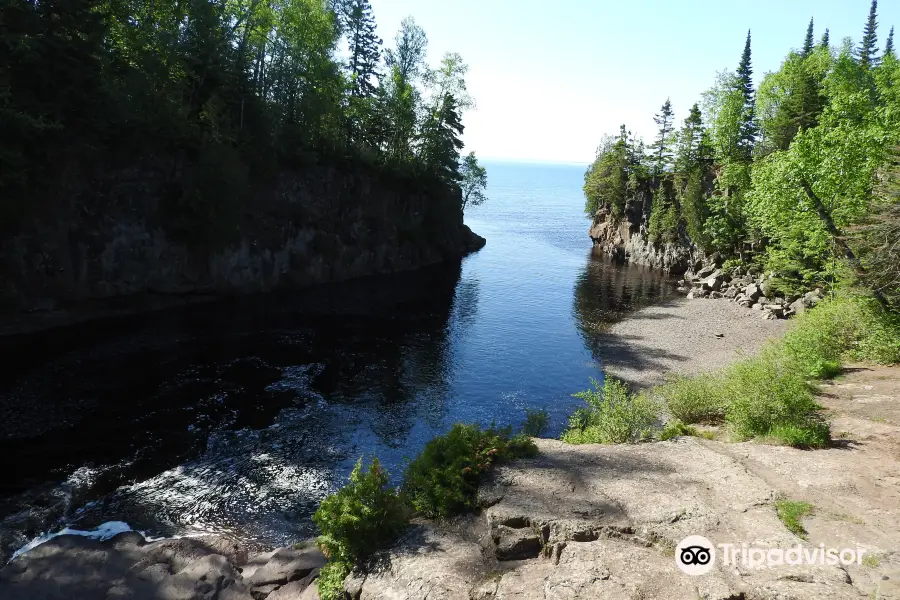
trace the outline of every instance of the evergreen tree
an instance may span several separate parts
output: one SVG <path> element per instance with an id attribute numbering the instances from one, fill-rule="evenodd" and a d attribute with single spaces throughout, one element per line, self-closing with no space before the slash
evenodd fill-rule
<path id="1" fill-rule="evenodd" d="M 744 160 L 750 160 L 758 131 L 755 115 L 755 98 L 752 80 L 751 47 L 751 34 L 748 29 L 745 45 L 737 71 L 737 86 L 743 97 L 743 109 L 739 140 L 738 144 Z"/>
<path id="2" fill-rule="evenodd" d="M 671 139 L 673 128 L 673 111 L 671 105 L 670 99 L 667 99 L 661 108 L 660 113 L 654 116 L 654 121 L 658 127 L 658 135 L 656 141 L 651 147 L 652 153 L 654 157 L 654 175 L 658 177 L 665 171 L 667 166 L 671 164 L 672 156 L 670 149 Z"/>
<path id="3" fill-rule="evenodd" d="M 684 177 L 709 163 L 712 155 L 712 150 L 709 143 L 707 133 L 703 125 L 701 112 L 696 102 L 691 108 L 689 114 L 677 136 L 677 147 L 675 159 L 675 170 Z"/>
<path id="4" fill-rule="evenodd" d="M 884 53 L 884 57 L 891 56 L 895 56 L 893 41 L 894 27 L 892 26 L 888 35 L 885 46 Z"/>
<path id="5" fill-rule="evenodd" d="M 460 177 L 459 168 L 459 153 L 464 144 L 460 139 L 464 128 L 461 123 L 455 98 L 449 92 L 444 97 L 438 110 L 433 113 L 427 118 L 423 128 L 422 153 L 424 161 L 436 174 L 446 181 L 451 182 L 459 181 Z"/>
<path id="6" fill-rule="evenodd" d="M 357 97 L 373 97 L 375 90 L 374 81 L 377 77 L 377 66 L 379 62 L 381 39 L 377 37 L 374 17 L 369 0 L 354 0 L 346 7 L 345 26 L 348 38 L 350 55 L 348 65 L 351 81 L 351 95 Z"/>
<path id="7" fill-rule="evenodd" d="M 814 46 L 814 21 L 812 17 L 809 22 L 805 39 L 801 54 L 802 57 L 808 57 L 812 53 Z"/>
<path id="8" fill-rule="evenodd" d="M 865 69 L 872 67 L 877 59 L 875 55 L 877 48 L 877 0 L 872 0 L 869 15 L 864 30 L 863 36 L 857 53 L 860 65 Z"/>
<path id="9" fill-rule="evenodd" d="M 820 42 L 820 46 L 824 48 L 828 48 L 830 44 L 830 38 L 829 29 L 826 28 L 826 29 L 822 37 Z"/>

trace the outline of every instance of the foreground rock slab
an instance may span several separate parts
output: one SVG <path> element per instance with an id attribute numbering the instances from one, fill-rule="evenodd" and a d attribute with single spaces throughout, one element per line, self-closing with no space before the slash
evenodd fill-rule
<path id="1" fill-rule="evenodd" d="M 7 600 L 264 600 L 292 600 L 318 598 L 312 581 L 326 559 L 313 546 L 297 550 L 286 548 L 248 559 L 239 549 L 224 543 L 222 538 L 168 540 L 147 544 L 139 534 L 129 531 L 102 542 L 80 536 L 65 535 L 54 538 L 19 557 L 0 571 L 0 598 Z"/>
<path id="2" fill-rule="evenodd" d="M 732 456 L 720 451 L 722 444 L 690 437 L 664 442 L 632 446 L 567 445 L 553 440 L 537 440 L 540 456 L 501 467 L 480 491 L 482 515 L 449 525 L 419 524 L 391 550 L 378 557 L 367 570 L 348 577 L 345 589 L 352 598 L 362 600 L 381 598 L 408 600 L 429 598 L 498 600 L 627 599 L 842 599 L 861 598 L 861 593 L 843 566 L 806 565 L 753 568 L 740 564 L 724 565 L 720 559 L 711 572 L 701 576 L 688 576 L 677 567 L 673 553 L 678 542 L 690 535 L 703 535 L 715 544 L 742 543 L 768 549 L 811 545 L 786 530 L 773 509 L 779 491 Z"/>

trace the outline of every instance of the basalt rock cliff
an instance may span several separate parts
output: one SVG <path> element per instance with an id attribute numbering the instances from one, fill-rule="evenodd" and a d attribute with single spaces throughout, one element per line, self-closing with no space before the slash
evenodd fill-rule
<path id="1" fill-rule="evenodd" d="M 677 243 L 654 243 L 650 241 L 647 230 L 647 217 L 649 210 L 642 210 L 645 204 L 649 207 L 649 192 L 646 198 L 638 198 L 628 203 L 624 216 L 617 217 L 607 208 L 600 208 L 593 217 L 589 233 L 594 245 L 608 255 L 622 261 L 664 270 L 674 275 L 682 275 L 697 261 L 688 240 L 681 240 Z"/>
<path id="2" fill-rule="evenodd" d="M 458 187 L 422 185 L 369 168 L 323 165 L 281 173 L 263 185 L 257 185 L 235 217 L 231 238 L 224 244 L 193 243 L 189 235 L 173 236 L 166 187 L 171 178 L 169 165 L 113 170 L 88 183 L 82 182 L 65 192 L 70 196 L 51 211 L 38 212 L 0 242 L 0 334 L 42 327 L 24 325 L 38 316 L 55 315 L 52 325 L 68 323 L 75 307 L 115 302 L 118 306 L 139 303 L 137 299 L 148 296 L 185 299 L 270 291 L 281 288 L 298 288 L 373 274 L 407 270 L 461 257 L 482 247 L 486 241 L 464 225 Z"/>

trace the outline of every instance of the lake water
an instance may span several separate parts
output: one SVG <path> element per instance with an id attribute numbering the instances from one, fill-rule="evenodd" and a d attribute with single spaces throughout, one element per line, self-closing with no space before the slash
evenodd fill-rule
<path id="1" fill-rule="evenodd" d="M 286 544 L 314 533 L 310 516 L 321 499 L 342 484 L 358 456 L 378 456 L 395 478 L 428 440 L 459 421 L 521 426 L 525 408 L 545 408 L 550 416 L 550 435 L 559 435 L 577 402 L 571 395 L 602 375 L 598 357 L 603 348 L 602 328 L 636 308 L 675 294 L 673 282 L 645 268 L 615 265 L 592 253 L 582 204 L 583 166 L 488 163 L 488 203 L 468 210 L 466 222 L 488 241 L 485 248 L 461 261 L 412 273 L 360 280 L 298 293 L 245 298 L 46 334 L 4 349 L 6 367 L 0 381 L 0 468 L 0 554 L 4 555 L 40 532 L 70 526 L 86 530 L 106 521 L 122 521 L 156 536 L 199 531 L 227 532 L 265 544 Z"/>

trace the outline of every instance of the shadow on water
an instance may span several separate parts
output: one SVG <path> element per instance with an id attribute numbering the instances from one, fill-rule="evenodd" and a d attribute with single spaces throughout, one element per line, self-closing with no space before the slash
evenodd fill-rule
<path id="1" fill-rule="evenodd" d="M 626 341 L 614 339 L 605 333 L 609 326 L 629 314 L 651 304 L 659 304 L 678 297 L 673 280 L 662 272 L 645 267 L 622 264 L 608 258 L 596 249 L 576 280 L 573 305 L 573 309 L 581 338 L 594 359 L 600 363 L 612 356 L 619 362 L 638 363 L 641 357 L 636 355 Z M 645 318 L 663 318 L 649 316 Z"/>
<path id="2" fill-rule="evenodd" d="M 454 309 L 463 321 L 476 312 L 478 289 L 469 284 L 458 289 L 460 263 L 403 274 L 358 280 L 302 292 L 251 297 L 80 326 L 25 337 L 0 339 L 6 375 L 0 383 L 0 464 L 4 473 L 0 488 L 0 555 L 41 531 L 74 522 L 80 526 L 116 519 L 163 534 L 206 522 L 216 529 L 240 528 L 242 533 L 272 542 L 294 537 L 309 528 L 309 514 L 355 458 L 353 428 L 363 420 L 384 446 L 402 445 L 418 417 L 440 419 L 449 383 L 449 320 Z"/>

